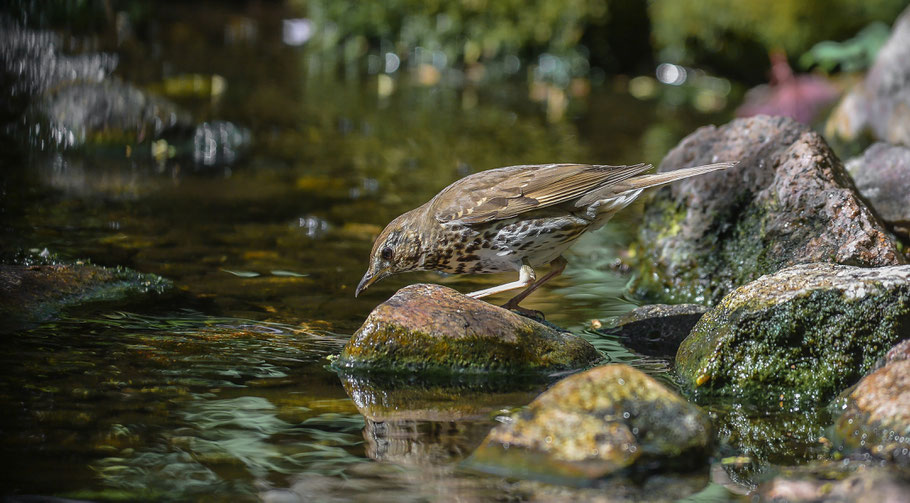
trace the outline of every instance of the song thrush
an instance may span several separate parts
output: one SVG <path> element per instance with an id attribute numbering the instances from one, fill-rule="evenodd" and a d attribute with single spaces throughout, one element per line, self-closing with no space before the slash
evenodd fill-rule
<path id="1" fill-rule="evenodd" d="M 736 163 L 718 163 L 657 174 L 641 174 L 653 166 L 646 164 L 624 166 L 561 164 L 511 166 L 472 174 L 451 184 L 426 203 L 395 218 L 378 236 L 371 251 L 369 268 L 356 288 L 355 296 L 377 281 L 390 275 L 407 271 L 432 270 L 448 273 L 493 273 L 519 271 L 519 280 L 467 294 L 477 298 L 519 288 L 526 288 L 502 307 L 513 308 L 546 281 L 560 274 L 568 262 L 561 256 L 584 232 L 599 228 L 617 212 L 631 203 L 646 189 L 689 177 L 727 168 Z M 552 270 L 537 281 L 534 268 L 550 263 Z"/>

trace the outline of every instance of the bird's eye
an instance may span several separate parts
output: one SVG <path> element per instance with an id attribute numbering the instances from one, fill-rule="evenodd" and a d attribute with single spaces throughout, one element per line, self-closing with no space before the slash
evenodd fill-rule
<path id="1" fill-rule="evenodd" d="M 382 259 L 387 261 L 392 259 L 393 257 L 393 251 L 390 247 L 386 247 L 381 250 L 381 257 Z"/>

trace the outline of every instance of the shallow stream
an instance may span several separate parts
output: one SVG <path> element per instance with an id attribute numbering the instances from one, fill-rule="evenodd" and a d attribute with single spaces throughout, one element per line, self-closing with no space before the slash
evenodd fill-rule
<path id="1" fill-rule="evenodd" d="M 120 59 L 115 75 L 152 93 L 162 94 L 189 114 L 197 128 L 192 141 L 151 144 L 114 135 L 68 150 L 19 137 L 4 154 L 2 251 L 8 258 L 47 251 L 61 260 L 83 260 L 161 275 L 175 283 L 175 293 L 123 306 L 93 305 L 65 312 L 59 319 L 21 327 L 0 337 L 0 409 L 3 492 L 104 500 L 296 501 L 297 496 L 320 501 L 460 501 L 584 498 L 592 493 L 472 473 L 458 466 L 495 422 L 496 414 L 529 402 L 546 384 L 461 383 L 447 388 L 411 382 L 379 383 L 341 377 L 327 366 L 372 308 L 404 285 L 421 281 L 440 282 L 466 292 L 507 278 L 409 274 L 383 281 L 355 300 L 353 291 L 366 266 L 372 238 L 396 215 L 420 204 L 456 178 L 496 166 L 544 162 L 655 163 L 677 140 L 700 125 L 726 119 L 631 96 L 621 81 L 598 83 L 570 102 L 564 117 L 554 119 L 541 104 L 532 100 L 526 83 L 425 85 L 394 74 L 390 93 L 386 76 L 320 74 L 304 51 L 281 43 L 281 8 L 209 6 L 150 12 L 152 31 L 137 34 L 116 49 Z M 636 207 L 572 249 L 567 272 L 523 304 L 593 342 L 608 361 L 628 362 L 669 381 L 666 362 L 638 357 L 612 339 L 584 329 L 592 319 L 606 319 L 635 307 L 625 290 L 631 276 L 615 267 L 618 252 L 634 232 Z M 248 133 L 231 162 L 207 162 L 203 131 Z M 648 480 L 655 494 L 678 497 L 703 490 L 708 481 Z M 255 26 L 255 36 L 238 39 L 225 36 L 245 26 Z M 723 499 L 731 495 L 714 484 L 702 494 Z"/>

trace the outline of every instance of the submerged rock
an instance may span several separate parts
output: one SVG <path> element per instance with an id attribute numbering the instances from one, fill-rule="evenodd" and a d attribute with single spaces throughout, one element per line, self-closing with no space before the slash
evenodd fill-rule
<path id="1" fill-rule="evenodd" d="M 416 284 L 401 289 L 390 299 L 376 307 L 345 347 L 336 363 L 339 368 L 380 372 L 421 372 L 426 374 L 555 372 L 580 369 L 593 363 L 601 358 L 596 349 L 582 338 L 555 329 L 483 301 L 467 297 L 450 288 L 428 284 Z"/>
<path id="2" fill-rule="evenodd" d="M 560 480 L 596 479 L 622 470 L 649 471 L 659 468 L 679 468 L 691 470 L 703 465 L 711 445 L 712 429 L 707 414 L 649 376 L 626 365 L 611 364 L 595 368 L 564 379 L 492 430 L 483 443 L 467 462 L 469 467 L 495 473 Z"/>
<path id="3" fill-rule="evenodd" d="M 882 143 L 876 143 L 865 151 L 862 156 L 852 159 L 846 163 L 847 169 L 856 184 L 857 188 L 884 221 L 893 227 L 895 231 L 906 236 L 910 236 L 910 148 Z"/>
<path id="4" fill-rule="evenodd" d="M 0 264 L 0 327 L 8 324 L 13 326 L 22 321 L 39 321 L 51 318 L 65 308 L 86 303 L 124 301 L 132 297 L 153 293 L 160 294 L 171 288 L 171 282 L 156 275 L 140 273 L 123 267 L 109 268 L 79 262 L 71 264 L 23 265 Z"/>
<path id="5" fill-rule="evenodd" d="M 677 353 L 677 371 L 686 386 L 700 396 L 729 396 L 760 403 L 821 402 L 831 398 L 861 377 L 892 345 L 910 336 L 910 266 L 895 266 L 871 269 L 819 263 L 794 266 L 761 278 L 732 292 L 698 322 Z"/>
<path id="6" fill-rule="evenodd" d="M 906 359 L 909 340 L 900 345 L 883 359 L 887 363 L 863 378 L 846 396 L 843 412 L 836 422 L 836 432 L 838 437 L 849 448 L 870 454 L 878 458 L 910 466 L 910 360 Z"/>
<path id="7" fill-rule="evenodd" d="M 731 169 L 684 180 L 658 191 L 646 210 L 636 250 L 642 293 L 653 292 L 675 300 L 716 303 L 728 292 L 761 276 L 798 263 L 831 262 L 863 266 L 884 266 L 904 263 L 904 258 L 883 226 L 858 197 L 846 171 L 821 137 L 805 126 L 786 118 L 761 116 L 735 120 L 722 127 L 703 127 L 685 139 L 664 158 L 660 171 L 725 160 L 737 160 L 740 164 Z"/>
<path id="8" fill-rule="evenodd" d="M 601 331 L 618 336 L 623 344 L 641 354 L 649 356 L 668 356 L 675 355 L 678 347 L 708 308 L 702 305 L 694 304 L 683 304 L 673 305 L 658 304 L 639 307 L 617 318 L 612 328 L 606 328 Z"/>
<path id="9" fill-rule="evenodd" d="M 850 141 L 859 138 L 865 131 L 870 131 L 876 139 L 910 147 L 910 6 L 898 18 L 893 27 L 891 37 L 878 53 L 874 64 L 863 81 L 847 94 L 832 113 L 826 126 L 827 135 Z"/>

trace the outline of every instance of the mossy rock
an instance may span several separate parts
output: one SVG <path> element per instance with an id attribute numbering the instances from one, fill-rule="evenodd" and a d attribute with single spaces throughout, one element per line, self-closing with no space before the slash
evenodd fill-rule
<path id="1" fill-rule="evenodd" d="M 79 262 L 69 264 L 42 264 L 38 265 L 16 264 L 0 264 L 0 316 L 3 320 L 2 325 L 15 325 L 19 323 L 47 320 L 57 315 L 60 311 L 73 306 L 99 302 L 122 302 L 149 294 L 161 294 L 171 289 L 172 285 L 168 280 L 152 274 L 141 273 L 122 267 L 110 268 Z"/>
<path id="2" fill-rule="evenodd" d="M 610 364 L 565 378 L 493 430 L 467 462 L 469 467 L 487 472 L 563 481 L 597 479 L 617 472 L 650 471 L 659 468 L 693 469 L 703 465 L 712 443 L 712 428 L 707 414 L 646 374 L 626 365 Z"/>
<path id="3" fill-rule="evenodd" d="M 893 238 L 856 192 L 842 164 L 821 137 L 804 125 L 783 117 L 760 116 L 735 120 L 721 127 L 704 127 L 689 136 L 668 154 L 661 165 L 660 172 L 717 161 L 740 161 L 734 168 L 684 180 L 658 191 L 646 209 L 633 254 L 639 274 L 638 292 L 644 296 L 672 301 L 716 304 L 728 292 L 762 276 L 799 263 L 826 262 L 872 267 L 902 264 L 906 262 Z"/>
<path id="4" fill-rule="evenodd" d="M 741 400 L 784 407 L 801 403 L 821 404 L 858 380 L 894 344 L 910 336 L 910 266 L 896 266 L 870 269 L 830 264 L 806 264 L 791 267 L 759 279 L 732 292 L 702 318 L 679 348 L 676 364 L 683 385 L 697 397 L 734 397 Z"/>
<path id="5" fill-rule="evenodd" d="M 403 288 L 387 301 L 377 306 L 347 344 L 335 364 L 338 369 L 386 373 L 420 373 L 426 375 L 482 374 L 541 375 L 584 368 L 602 358 L 590 343 L 581 338 L 482 301 L 465 296 L 450 288 L 427 284 L 418 284 Z"/>

